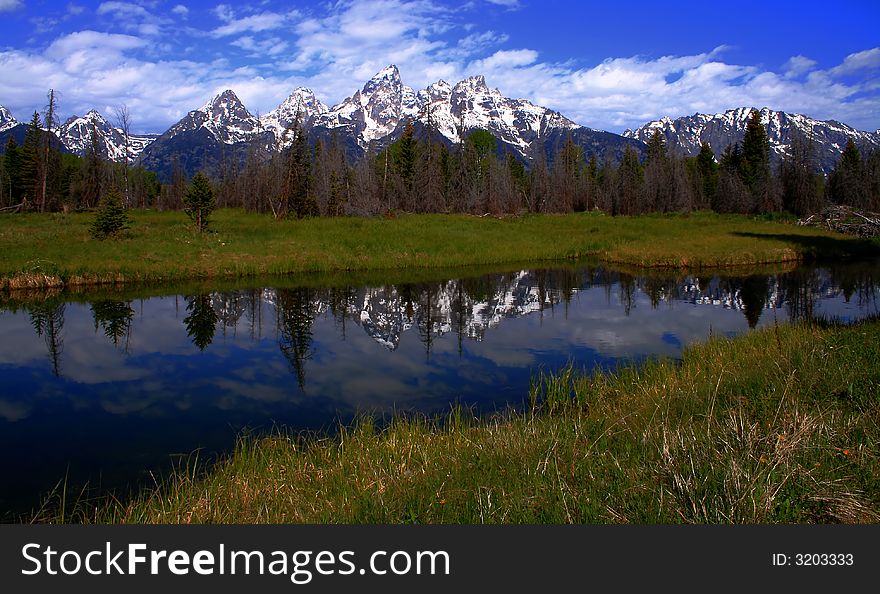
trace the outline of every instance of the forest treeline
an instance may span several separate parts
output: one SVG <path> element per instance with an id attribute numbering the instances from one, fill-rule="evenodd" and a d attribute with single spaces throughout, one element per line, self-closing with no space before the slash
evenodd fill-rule
<path id="1" fill-rule="evenodd" d="M 711 146 L 703 144 L 697 157 L 682 157 L 667 148 L 659 129 L 648 142 L 645 156 L 629 147 L 617 161 L 586 158 L 583 149 L 568 139 L 553 156 L 538 149 L 527 164 L 512 154 L 499 154 L 497 140 L 486 130 L 473 131 L 455 146 L 447 146 L 430 124 L 418 129 L 408 124 L 400 138 L 385 149 L 351 162 L 337 137 L 310 143 L 306 131 L 296 123 L 285 132 L 283 151 L 269 151 L 255 143 L 242 162 L 223 162 L 211 175 L 217 205 L 273 214 L 275 218 L 322 216 L 375 216 L 393 212 L 468 213 L 475 214 L 564 213 L 597 209 L 612 215 L 634 215 L 655 212 L 684 212 L 707 209 L 722 213 L 760 214 L 787 211 L 800 216 L 818 211 L 826 204 L 842 204 L 869 210 L 880 210 L 880 152 L 863 155 L 852 141 L 847 144 L 834 171 L 827 177 L 820 172 L 813 140 L 794 131 L 788 153 L 771 167 L 769 141 L 758 111 L 753 111 L 742 142 L 727 147 L 718 159 Z M 155 173 L 124 163 L 109 163 L 100 153 L 95 129 L 84 157 L 61 153 L 43 130 L 39 114 L 35 113 L 22 147 L 10 139 L 0 165 L 0 208 L 21 206 L 27 210 L 48 211 L 92 209 L 113 186 L 119 190 L 127 207 L 183 209 L 188 181 L 179 163 L 174 164 L 170 183 L 160 184 Z"/>

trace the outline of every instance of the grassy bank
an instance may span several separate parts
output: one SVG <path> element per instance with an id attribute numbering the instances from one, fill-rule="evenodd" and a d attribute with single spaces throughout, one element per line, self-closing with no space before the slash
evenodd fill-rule
<path id="1" fill-rule="evenodd" d="M 242 441 L 236 452 L 205 475 L 183 469 L 159 489 L 126 502 L 81 506 L 64 521 L 147 523 L 180 522 L 459 523 L 878 522 L 880 513 L 880 320 L 847 327 L 798 325 L 773 327 L 734 339 L 717 338 L 686 350 L 681 364 L 660 361 L 596 376 L 570 369 L 536 382 L 529 411 L 479 420 L 457 411 L 441 422 L 402 418 L 379 430 L 368 420 L 334 438 L 322 440 L 282 436 Z"/>
<path id="2" fill-rule="evenodd" d="M 217 211 L 212 233 L 197 234 L 181 212 L 132 211 L 133 227 L 125 240 L 96 242 L 87 231 L 94 214 L 0 215 L 0 289 L 125 282 L 159 282 L 198 278 L 228 278 L 301 272 L 453 267 L 575 258 L 592 255 L 610 263 L 667 267 L 715 267 L 865 255 L 876 251 L 877 244 L 814 229 L 741 217 L 701 213 L 684 216 L 609 217 L 594 212 L 560 216 L 547 215 L 500 219 L 450 215 L 410 215 L 388 220 L 355 218 L 276 221 L 267 216 L 228 210 Z"/>

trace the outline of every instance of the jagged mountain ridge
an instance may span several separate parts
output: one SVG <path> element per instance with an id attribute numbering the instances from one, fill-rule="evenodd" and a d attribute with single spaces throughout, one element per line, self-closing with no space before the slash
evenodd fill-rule
<path id="1" fill-rule="evenodd" d="M 851 137 L 862 150 L 875 150 L 880 148 L 880 131 L 875 133 L 860 131 L 845 124 L 833 120 L 823 121 L 799 114 L 775 111 L 765 107 L 760 110 L 761 120 L 767 132 L 773 162 L 777 161 L 790 150 L 793 131 L 807 138 L 812 138 L 816 146 L 817 165 L 825 173 L 829 173 L 839 160 L 841 152 Z M 626 130 L 622 136 L 647 142 L 656 130 L 660 130 L 669 148 L 682 154 L 693 156 L 699 152 L 701 143 L 708 142 L 719 159 L 726 146 L 742 141 L 751 113 L 755 108 L 741 107 L 712 115 L 699 113 L 674 119 L 666 117 L 648 123 L 634 130 Z"/>
<path id="2" fill-rule="evenodd" d="M 0 105 L 0 133 L 13 128 L 20 124 L 14 117 L 4 106 Z"/>
<path id="3" fill-rule="evenodd" d="M 454 332 L 469 340 L 482 341 L 488 332 L 510 320 L 551 311 L 570 297 L 593 287 L 616 285 L 620 291 L 619 281 L 604 271 L 586 272 L 576 279 L 554 278 L 554 272 L 522 270 L 485 279 L 484 290 L 475 295 L 465 288 L 466 280 L 454 279 L 420 287 L 405 293 L 397 286 L 362 287 L 350 293 L 344 303 L 334 302 L 327 290 L 314 290 L 302 303 L 310 312 L 301 319 L 309 319 L 332 312 L 355 322 L 362 331 L 379 345 L 392 351 L 398 348 L 405 333 L 415 331 L 440 337 Z M 756 323 L 763 311 L 788 309 L 789 317 L 800 315 L 791 301 L 812 303 L 824 298 L 844 296 L 845 290 L 834 287 L 833 277 L 826 269 L 817 272 L 808 288 L 809 298 L 804 300 L 805 287 L 791 284 L 783 276 L 772 275 L 747 288 L 748 279 L 728 279 L 715 276 L 692 276 L 661 282 L 638 279 L 631 289 L 660 302 L 716 307 L 739 311 Z M 234 327 L 238 320 L 252 310 L 246 301 L 253 296 L 242 292 L 214 293 L 211 297 L 212 307 L 225 326 Z M 275 289 L 263 289 L 260 295 L 261 302 L 278 307 L 281 302 Z"/>
<path id="4" fill-rule="evenodd" d="M 473 76 L 453 85 L 441 80 L 418 92 L 403 84 L 397 66 L 391 65 L 380 71 L 355 93 L 331 108 L 323 104 L 309 88 L 299 87 L 276 109 L 259 118 L 249 112 L 232 90 L 226 90 L 199 109 L 189 113 L 145 150 L 140 163 L 168 175 L 172 157 L 189 164 L 184 169 L 192 175 L 192 167 L 205 168 L 218 163 L 217 152 L 223 152 L 225 158 L 243 159 L 249 149 L 238 145 L 245 143 L 265 151 L 282 150 L 293 140 L 286 132 L 298 118 L 312 140 L 336 137 L 351 156 L 360 156 L 372 148 L 377 150 L 399 137 L 408 122 L 416 122 L 423 129 L 432 128 L 448 145 L 458 143 L 462 134 L 478 129 L 488 130 L 498 139 L 502 151 L 509 150 L 522 159 L 529 159 L 536 150 L 550 151 L 569 132 L 589 155 L 619 157 L 626 145 L 642 151 L 643 142 L 579 126 L 555 111 L 535 105 L 526 100 L 505 98 L 498 89 L 490 89 L 483 76 Z"/>
<path id="5" fill-rule="evenodd" d="M 84 116 L 72 116 L 62 124 L 59 130 L 59 136 L 62 142 L 71 152 L 80 156 L 85 155 L 92 141 L 92 128 L 94 127 L 98 141 L 98 152 L 102 157 L 115 162 L 123 162 L 126 157 L 126 140 L 123 130 L 114 126 L 96 110 L 91 110 Z M 141 135 L 129 134 L 127 156 L 129 162 L 136 160 L 146 146 L 156 139 L 159 135 Z"/>

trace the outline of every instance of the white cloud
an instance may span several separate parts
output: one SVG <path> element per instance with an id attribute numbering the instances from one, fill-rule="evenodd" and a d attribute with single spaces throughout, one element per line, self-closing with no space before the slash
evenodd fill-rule
<path id="1" fill-rule="evenodd" d="M 665 115 L 677 116 L 698 112 L 715 113 L 738 106 L 772 107 L 825 119 L 836 119 L 866 130 L 880 127 L 880 48 L 871 48 L 845 56 L 837 66 L 822 69 L 810 58 L 795 54 L 777 70 L 728 61 L 729 48 L 722 46 L 692 55 L 611 57 L 597 64 L 548 61 L 536 50 L 516 44 L 502 31 L 480 30 L 466 20 L 480 4 L 469 4 L 459 10 L 432 0 L 353 0 L 303 9 L 302 13 L 252 12 L 223 3 L 212 10 L 220 25 L 182 31 L 191 50 L 176 50 L 182 40 L 173 36 L 180 25 L 151 13 L 148 4 L 106 1 L 97 8 L 131 35 L 83 31 L 58 38 L 44 50 L 0 50 L 0 85 L 3 104 L 24 116 L 44 104 L 46 88 L 62 90 L 65 110 L 83 112 L 94 106 L 128 104 L 142 131 L 162 131 L 223 88 L 233 88 L 251 111 L 264 113 L 274 108 L 298 85 L 311 87 L 325 103 L 334 104 L 358 90 L 368 78 L 390 63 L 398 64 L 405 83 L 419 90 L 441 78 L 451 83 L 479 73 L 508 97 L 523 98 L 556 110 L 582 125 L 619 132 Z M 197 57 L 202 46 L 217 48 L 215 53 Z"/>
<path id="2" fill-rule="evenodd" d="M 867 70 L 875 70 L 880 69 L 880 47 L 878 47 L 848 55 L 842 64 L 834 68 L 830 71 L 833 76 L 844 76 Z"/>
<path id="3" fill-rule="evenodd" d="M 798 55 L 790 58 L 783 67 L 783 70 L 787 78 L 791 78 L 799 76 L 814 69 L 817 63 L 817 62 L 804 56 Z"/>
<path id="4" fill-rule="evenodd" d="M 289 21 L 295 18 L 300 14 L 296 10 L 285 13 L 266 12 L 262 13 L 240 18 L 232 18 L 229 12 L 230 19 L 227 24 L 217 28 L 211 32 L 212 36 L 217 37 L 223 37 L 248 32 L 254 32 L 254 33 L 282 28 L 286 26 Z"/>
<path id="5" fill-rule="evenodd" d="M 235 18 L 234 13 L 232 9 L 229 5 L 225 4 L 220 4 L 211 11 L 216 17 L 222 21 L 227 22 L 231 22 Z"/>
<path id="6" fill-rule="evenodd" d="M 187 18 L 189 13 L 189 9 L 184 5 L 178 4 L 172 8 L 171 12 L 174 14 L 179 16 L 183 18 Z"/>
<path id="7" fill-rule="evenodd" d="M 72 16 L 80 15 L 85 11 L 85 7 L 76 4 L 72 2 L 69 2 L 66 7 L 67 15 Z"/>
<path id="8" fill-rule="evenodd" d="M 524 49 L 520 50 L 501 50 L 496 52 L 487 58 L 473 62 L 470 69 L 477 71 L 493 71 L 497 69 L 514 68 L 526 66 L 534 63 L 538 57 L 538 53 L 533 50 Z"/>
<path id="9" fill-rule="evenodd" d="M 101 3 L 95 12 L 100 15 L 109 14 L 115 14 L 122 17 L 147 17 L 151 14 L 142 6 L 127 2 L 111 1 Z"/>
<path id="10" fill-rule="evenodd" d="M 6 12 L 16 10 L 24 5 L 21 0 L 0 0 L 0 12 Z"/>

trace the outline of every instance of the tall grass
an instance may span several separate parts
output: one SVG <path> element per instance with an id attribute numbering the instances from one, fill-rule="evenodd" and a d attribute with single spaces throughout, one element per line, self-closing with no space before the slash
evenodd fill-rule
<path id="1" fill-rule="evenodd" d="M 288 522 L 353 523 L 675 523 L 876 522 L 880 519 L 880 352 L 880 321 L 874 320 L 847 327 L 794 325 L 769 328 L 733 339 L 715 338 L 686 350 L 681 363 L 662 360 L 605 373 L 569 368 L 536 377 L 525 409 L 480 419 L 457 407 L 442 418 L 402 417 L 381 428 L 367 417 L 331 439 L 283 434 L 241 440 L 234 454 L 204 473 L 193 466 L 181 468 L 154 489 L 125 500 L 82 501 L 62 518 L 44 515 L 38 521 L 149 523 L 265 523 Z"/>
<path id="2" fill-rule="evenodd" d="M 133 227 L 121 241 L 96 241 L 87 232 L 94 214 L 0 214 L 0 288 L 20 288 L 86 284 L 228 278 L 321 271 L 350 271 L 447 267 L 577 258 L 593 254 L 609 262 L 647 266 L 682 267 L 727 266 L 799 260 L 814 257 L 842 257 L 876 252 L 876 244 L 812 229 L 744 217 L 699 213 L 688 215 L 610 217 L 597 213 L 525 216 L 500 219 L 455 215 L 407 215 L 393 219 L 335 218 L 277 221 L 268 216 L 233 210 L 218 210 L 210 233 L 197 233 L 181 212 L 132 211 Z"/>

